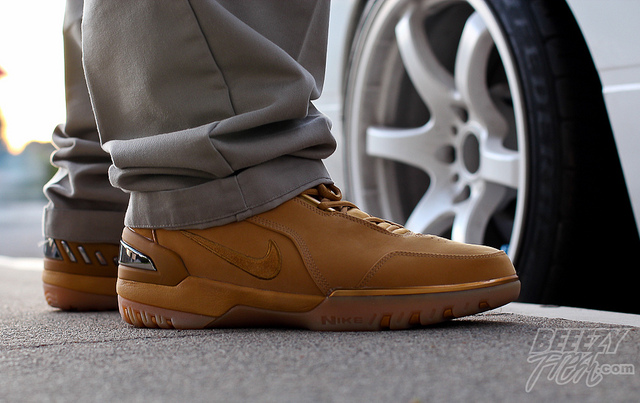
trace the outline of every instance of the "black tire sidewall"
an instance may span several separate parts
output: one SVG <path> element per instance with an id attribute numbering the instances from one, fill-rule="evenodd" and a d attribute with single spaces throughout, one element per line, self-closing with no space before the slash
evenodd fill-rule
<path id="1" fill-rule="evenodd" d="M 527 184 L 525 204 L 518 251 L 514 262 L 522 283 L 520 300 L 541 302 L 553 262 L 560 222 L 560 210 L 563 192 L 571 191 L 565 187 L 571 186 L 563 182 L 562 149 L 562 136 L 559 132 L 559 118 L 554 77 L 543 41 L 543 36 L 529 6 L 529 0 L 486 0 L 496 19 L 500 24 L 511 51 L 513 60 L 518 72 L 526 119 L 526 145 L 527 155 L 526 180 Z"/>

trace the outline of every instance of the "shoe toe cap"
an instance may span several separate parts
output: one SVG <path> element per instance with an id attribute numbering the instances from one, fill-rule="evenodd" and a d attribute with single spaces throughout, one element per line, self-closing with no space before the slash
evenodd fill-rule
<path id="1" fill-rule="evenodd" d="M 388 254 L 378 261 L 361 281 L 361 287 L 386 288 L 447 285 L 482 282 L 514 276 L 516 272 L 510 259 L 504 252 L 489 247 L 456 243 L 449 241 L 439 248 L 432 248 L 426 252 L 406 251 L 396 251 Z"/>

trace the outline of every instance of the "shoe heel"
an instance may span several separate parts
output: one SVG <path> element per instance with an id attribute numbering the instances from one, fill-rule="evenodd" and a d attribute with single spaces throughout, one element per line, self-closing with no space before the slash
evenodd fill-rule
<path id="1" fill-rule="evenodd" d="M 96 311 L 115 310 L 118 306 L 116 295 L 112 296 L 83 292 L 45 283 L 43 283 L 44 294 L 46 302 L 51 306 L 57 308 L 67 311 Z"/>
<path id="2" fill-rule="evenodd" d="M 132 301 L 118 296 L 119 311 L 124 321 L 129 324 L 138 327 L 172 329 L 200 329 L 208 327 L 217 318 L 214 317 L 183 312 L 161 308 Z"/>

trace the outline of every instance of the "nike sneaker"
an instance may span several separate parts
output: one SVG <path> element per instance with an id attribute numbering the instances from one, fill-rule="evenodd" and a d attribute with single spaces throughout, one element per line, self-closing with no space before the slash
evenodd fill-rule
<path id="1" fill-rule="evenodd" d="M 237 223 L 205 229 L 181 230 L 125 228 L 122 239 L 117 285 L 120 313 L 126 322 L 137 327 L 186 328 L 280 326 L 337 331 L 403 329 L 427 325 L 492 309 L 514 300 L 519 296 L 520 283 L 510 259 L 504 252 L 488 247 L 458 243 L 435 236 L 414 233 L 397 224 L 368 215 L 349 202 L 342 200 L 338 187 L 322 185 L 307 191 L 274 209 Z"/>
<path id="2" fill-rule="evenodd" d="M 42 277 L 45 299 L 49 305 L 65 310 L 87 311 L 94 310 L 116 310 L 117 306 L 116 284 L 119 248 L 118 244 L 79 243 L 62 240 L 56 240 L 48 238 L 44 246 L 44 269 Z"/>

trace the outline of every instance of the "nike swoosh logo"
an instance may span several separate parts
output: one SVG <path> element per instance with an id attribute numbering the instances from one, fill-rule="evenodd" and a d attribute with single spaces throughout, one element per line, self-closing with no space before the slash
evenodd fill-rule
<path id="1" fill-rule="evenodd" d="M 206 249 L 216 255 L 238 268 L 255 277 L 265 280 L 269 280 L 275 278 L 280 272 L 282 265 L 281 255 L 277 245 L 274 241 L 269 240 L 266 254 L 260 258 L 251 257 L 198 235 L 187 231 L 181 231 L 181 233 Z"/>

